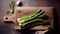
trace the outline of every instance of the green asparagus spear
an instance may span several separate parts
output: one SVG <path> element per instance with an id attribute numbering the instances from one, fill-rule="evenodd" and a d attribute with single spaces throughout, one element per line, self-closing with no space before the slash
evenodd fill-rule
<path id="1" fill-rule="evenodd" d="M 32 26 L 39 25 L 37 24 L 42 24 L 48 22 L 47 20 L 43 19 L 45 16 L 45 12 L 44 12 L 40 10 L 41 11 L 38 10 L 30 14 L 20 18 L 17 18 L 17 19 L 19 23 L 19 27 L 20 25 L 22 29 Z M 43 17 L 43 18 L 42 19 L 42 17 Z"/>
<path id="2" fill-rule="evenodd" d="M 23 22 L 31 19 L 37 14 L 41 11 L 39 10 L 38 10 L 34 12 L 21 18 L 17 18 L 18 22 Z"/>
<path id="3" fill-rule="evenodd" d="M 14 11 L 14 3 L 16 2 L 12 1 L 11 1 L 9 5 L 10 7 L 10 13 L 13 13 Z"/>
<path id="4" fill-rule="evenodd" d="M 43 24 L 49 21 L 45 20 L 39 19 L 36 19 L 31 21 L 30 21 L 21 25 L 22 30 L 23 29 L 34 26 L 41 24 Z"/>
<path id="5" fill-rule="evenodd" d="M 17 18 L 17 19 L 21 24 L 21 22 L 24 23 L 24 22 L 29 20 L 35 18 L 41 14 L 45 12 L 41 12 L 41 10 L 39 13 L 35 12 L 37 13 L 30 14 L 21 18 Z"/>
<path id="6" fill-rule="evenodd" d="M 36 19 L 31 21 L 30 21 L 23 24 L 22 23 L 23 26 L 30 23 L 31 22 L 37 21 L 37 20 L 45 22 L 49 22 L 46 20 L 40 19 Z"/>

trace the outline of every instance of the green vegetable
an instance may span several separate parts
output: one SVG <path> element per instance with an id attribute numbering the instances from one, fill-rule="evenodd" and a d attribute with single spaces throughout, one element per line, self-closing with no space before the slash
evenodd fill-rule
<path id="1" fill-rule="evenodd" d="M 34 26 L 41 24 L 43 24 L 49 21 L 46 20 L 38 19 L 36 19 L 25 23 L 21 25 L 21 28 L 24 29 L 29 27 Z"/>
<path id="2" fill-rule="evenodd" d="M 10 7 L 10 12 L 13 13 L 14 11 L 14 3 L 16 2 L 12 1 L 11 1 L 9 5 Z"/>
<path id="3" fill-rule="evenodd" d="M 39 15 L 40 17 L 40 14 L 45 13 L 40 11 L 42 10 L 38 11 L 40 10 L 38 10 L 34 12 L 21 18 L 17 18 L 18 21 L 22 23 L 26 23 L 25 22 L 35 18 L 37 17 L 37 19 Z M 43 16 L 41 16 L 41 17 L 42 17 Z"/>
<path id="4" fill-rule="evenodd" d="M 49 22 L 44 18 L 46 18 L 45 14 L 46 13 L 41 10 L 36 10 L 38 11 L 35 11 L 32 13 L 22 17 L 21 18 L 17 18 L 18 23 L 19 21 L 19 26 L 23 29 L 33 26 L 40 24 L 45 24 L 43 23 Z"/>
<path id="5" fill-rule="evenodd" d="M 55 28 L 52 26 L 54 25 L 50 25 L 48 28 L 49 31 Z"/>
<path id="6" fill-rule="evenodd" d="M 47 22 L 47 20 L 39 19 L 34 19 L 34 20 L 27 22 L 21 25 L 23 25 L 23 26 L 30 23 L 30 22 L 39 21 L 37 20 Z"/>
<path id="7" fill-rule="evenodd" d="M 17 18 L 18 22 L 24 22 L 28 20 L 33 19 L 36 15 L 37 14 L 42 11 L 40 10 L 38 10 L 34 12 L 25 16 L 21 18 Z"/>

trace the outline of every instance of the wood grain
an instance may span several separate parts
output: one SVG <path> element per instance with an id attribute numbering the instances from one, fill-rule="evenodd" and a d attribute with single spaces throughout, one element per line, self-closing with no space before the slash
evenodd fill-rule
<path id="1" fill-rule="evenodd" d="M 4 21 L 13 21 L 15 25 L 13 26 L 15 30 L 16 28 L 17 30 L 21 29 L 18 25 L 18 23 L 16 19 L 22 17 L 31 13 L 36 10 L 40 9 L 44 11 L 45 13 L 49 18 L 48 20 L 50 25 L 54 24 L 53 23 L 53 7 L 15 7 L 14 12 L 14 14 L 12 16 L 4 16 Z M 40 25 L 30 28 L 30 30 L 47 30 L 49 25 Z M 5 18 L 7 17 L 8 19 Z"/>

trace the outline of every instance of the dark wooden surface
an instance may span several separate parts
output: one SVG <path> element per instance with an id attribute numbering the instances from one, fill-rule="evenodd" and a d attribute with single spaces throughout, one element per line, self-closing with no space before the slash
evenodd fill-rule
<path id="1" fill-rule="evenodd" d="M 18 32 L 13 29 L 12 28 L 11 26 L 15 24 L 6 24 L 6 23 L 4 23 L 4 21 L 3 21 L 3 16 L 6 16 L 6 12 L 7 12 L 7 10 L 10 10 L 8 9 L 9 3 L 11 0 L 0 0 L 0 3 L 1 5 L 0 5 L 0 34 L 21 34 L 21 32 Z M 57 34 L 60 34 L 60 0 L 46 0 L 47 1 L 43 0 L 43 2 L 41 0 L 39 2 L 40 2 L 39 4 L 34 5 L 34 3 L 30 5 L 25 5 L 26 2 L 29 4 L 30 4 L 28 1 L 21 1 L 25 3 L 23 4 L 24 6 L 40 6 L 41 7 L 41 6 L 53 6 L 56 9 L 56 12 L 58 17 L 58 21 L 56 26 L 57 26 L 57 29 L 56 30 L 59 30 L 57 31 L 58 33 Z M 31 31 L 27 33 L 34 34 L 36 31 Z M 35 1 L 32 1 L 32 2 L 35 2 Z M 46 4 L 45 2 L 47 2 Z M 42 5 L 41 3 L 43 3 Z M 43 2 L 44 2 L 44 3 Z M 23 33 L 22 33 L 23 34 Z"/>

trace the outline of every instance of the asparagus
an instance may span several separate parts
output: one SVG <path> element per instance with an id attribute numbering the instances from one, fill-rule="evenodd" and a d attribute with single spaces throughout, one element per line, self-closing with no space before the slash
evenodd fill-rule
<path id="1" fill-rule="evenodd" d="M 20 25 L 22 29 L 29 28 L 27 27 L 34 26 L 40 24 L 42 24 L 48 22 L 45 18 L 46 18 L 45 14 L 46 13 L 41 10 L 38 10 L 34 12 L 23 17 L 19 18 L 17 18 L 18 23 L 19 21 L 19 27 Z"/>
<path id="2" fill-rule="evenodd" d="M 22 29 L 23 29 L 34 26 L 41 24 L 43 24 L 49 21 L 45 20 L 39 19 L 36 19 L 31 21 L 30 21 L 21 25 L 20 25 Z"/>

